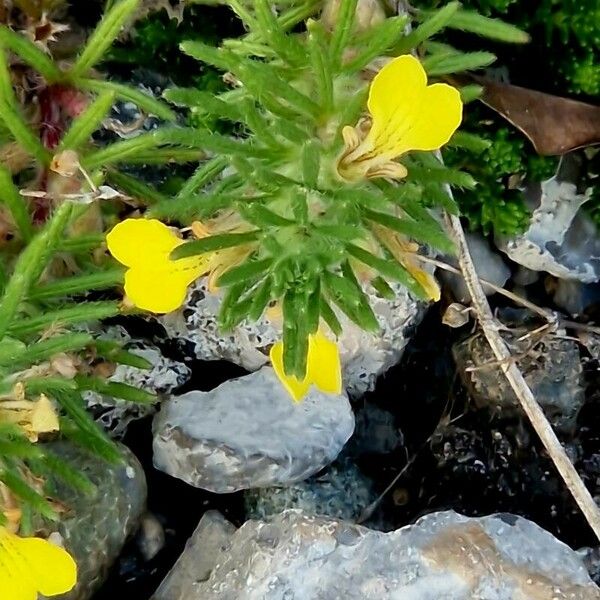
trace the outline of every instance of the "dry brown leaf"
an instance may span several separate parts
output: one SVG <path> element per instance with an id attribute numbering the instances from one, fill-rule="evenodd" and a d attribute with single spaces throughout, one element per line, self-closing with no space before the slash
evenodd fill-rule
<path id="1" fill-rule="evenodd" d="M 531 142 L 538 153 L 545 156 L 560 155 L 579 148 L 600 144 L 600 107 L 577 101 L 513 85 L 500 83 L 479 77 L 471 77 L 471 81 L 483 86 L 484 90 L 481 100 L 520 130 Z"/>

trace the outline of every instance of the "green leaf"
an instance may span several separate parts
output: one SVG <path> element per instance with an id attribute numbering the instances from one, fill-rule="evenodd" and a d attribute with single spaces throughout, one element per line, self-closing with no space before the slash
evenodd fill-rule
<path id="1" fill-rule="evenodd" d="M 512 25 L 506 23 L 498 19 L 486 17 L 476 12 L 461 9 L 454 14 L 446 26 L 475 34 L 491 39 L 503 42 L 512 43 L 526 43 L 530 41 L 530 36 L 525 32 Z"/>
<path id="2" fill-rule="evenodd" d="M 0 341 L 5 335 L 30 287 L 35 283 L 43 270 L 47 261 L 69 220 L 72 213 L 72 206 L 65 202 L 54 213 L 43 229 L 35 236 L 21 253 L 15 265 L 13 273 L 5 288 L 4 293 L 0 300 Z"/>
<path id="3" fill-rule="evenodd" d="M 105 302 L 91 302 L 83 303 L 52 311 L 46 311 L 39 316 L 22 319 L 12 324 L 8 329 L 8 333 L 13 336 L 20 337 L 38 332 L 44 329 L 94 321 L 116 316 L 120 313 L 118 302 L 107 301 Z"/>
<path id="4" fill-rule="evenodd" d="M 152 363 L 143 357 L 123 349 L 120 343 L 107 340 L 96 339 L 94 343 L 94 348 L 97 355 L 111 362 L 130 366 L 138 369 L 149 370 L 153 367 Z"/>
<path id="5" fill-rule="evenodd" d="M 166 121 L 171 122 L 176 121 L 177 117 L 176 113 L 163 102 L 147 93 L 123 84 L 112 81 L 107 81 L 95 79 L 81 78 L 77 78 L 75 82 L 79 88 L 102 94 L 107 93 L 112 93 L 121 100 L 132 102 L 142 110 L 149 114 L 154 115 Z"/>
<path id="6" fill-rule="evenodd" d="M 187 41 L 180 44 L 180 49 L 186 54 L 199 61 L 207 63 L 224 71 L 233 71 L 239 62 L 237 57 L 231 52 L 222 48 L 215 48 L 201 42 L 195 41 Z"/>
<path id="7" fill-rule="evenodd" d="M 401 218 L 385 213 L 365 209 L 364 214 L 365 218 L 371 221 L 379 224 L 419 242 L 428 244 L 435 248 L 447 253 L 453 251 L 453 245 L 440 225 L 433 220 L 428 223 L 424 223 L 407 218 Z"/>
<path id="8" fill-rule="evenodd" d="M 238 105 L 226 102 L 209 92 L 192 88 L 172 88 L 165 91 L 163 95 L 166 99 L 175 104 L 189 107 L 208 114 L 234 122 L 240 121 L 242 117 L 242 113 Z"/>
<path id="9" fill-rule="evenodd" d="M 476 180 L 468 173 L 453 169 L 442 167 L 435 168 L 431 167 L 423 167 L 412 165 L 408 169 L 407 181 L 426 182 L 448 183 L 455 186 L 467 189 L 474 189 L 477 184 Z"/>
<path id="10" fill-rule="evenodd" d="M 10 171 L 2 165 L 0 165 L 0 203 L 4 204 L 9 210 L 23 240 L 26 242 L 30 241 L 34 233 L 31 220 L 25 199 L 20 193 L 18 188 L 14 183 Z"/>
<path id="11" fill-rule="evenodd" d="M 314 140 L 312 140 L 307 142 L 302 146 L 301 155 L 303 182 L 308 188 L 315 189 L 317 188 L 320 170 L 320 163 L 322 147 Z"/>
<path id="12" fill-rule="evenodd" d="M 426 293 L 418 282 L 404 267 L 394 260 L 387 260 L 377 256 L 355 245 L 348 245 L 347 249 L 350 255 L 361 262 L 375 270 L 385 277 L 398 282 L 405 286 L 408 290 L 419 298 L 423 299 L 427 299 Z"/>
<path id="13" fill-rule="evenodd" d="M 225 287 L 248 280 L 253 280 L 266 273 L 274 261 L 270 258 L 266 259 L 258 260 L 247 260 L 240 265 L 229 269 L 223 273 L 216 283 L 220 287 Z"/>
<path id="14" fill-rule="evenodd" d="M 334 82 L 333 70 L 330 59 L 328 45 L 326 39 L 326 33 L 322 24 L 318 21 L 310 20 L 307 22 L 308 38 L 308 47 L 312 70 L 316 80 L 316 89 L 322 111 L 322 117 L 325 118 L 329 115 L 333 107 L 334 99 L 333 80 Z"/>
<path id="15" fill-rule="evenodd" d="M 423 66 L 428 75 L 433 77 L 470 70 L 477 70 L 486 67 L 495 62 L 496 57 L 493 53 L 487 52 L 473 52 L 469 53 L 455 53 L 443 55 L 433 55 L 426 58 L 422 61 Z"/>
<path id="16" fill-rule="evenodd" d="M 73 121 L 70 127 L 61 140 L 58 151 L 68 149 L 78 151 L 83 145 L 89 142 L 92 135 L 99 127 L 113 104 L 115 96 L 113 92 L 105 92 L 86 108 L 87 109 Z"/>
<path id="17" fill-rule="evenodd" d="M 339 336 L 342 334 L 342 327 L 337 317 L 332 309 L 323 296 L 321 296 L 320 301 L 320 316 L 322 317 L 334 334 L 334 335 Z"/>
<path id="18" fill-rule="evenodd" d="M 343 71 L 349 73 L 355 73 L 363 69 L 374 59 L 387 53 L 398 41 L 404 33 L 407 22 L 407 17 L 403 16 L 399 16 L 386 19 L 381 23 L 375 26 L 368 31 L 368 37 L 357 44 L 361 51 L 352 59 L 343 66 Z"/>
<path id="19" fill-rule="evenodd" d="M 4 96 L 0 96 L 0 119 L 12 135 L 15 140 L 22 148 L 36 159 L 43 165 L 49 164 L 52 155 L 45 148 L 37 136 L 31 129 L 24 119 L 19 110 Z"/>
<path id="20" fill-rule="evenodd" d="M 351 38 L 354 28 L 356 9 L 357 11 L 358 0 L 341 0 L 339 4 L 339 10 L 330 42 L 330 49 L 331 63 L 334 69 L 339 68 L 343 53 Z"/>
<path id="21" fill-rule="evenodd" d="M 380 296 L 385 299 L 390 300 L 394 299 L 396 295 L 394 291 L 382 277 L 378 276 L 371 280 L 371 284 Z"/>
<path id="22" fill-rule="evenodd" d="M 369 303 L 368 298 L 351 274 L 351 269 L 347 265 L 343 276 L 339 276 L 334 274 L 329 271 L 325 271 L 323 277 L 323 282 L 328 295 L 335 303 L 353 322 L 366 331 L 377 331 L 380 327 Z"/>
<path id="23" fill-rule="evenodd" d="M 253 321 L 257 321 L 261 318 L 271 299 L 271 281 L 270 277 L 266 277 L 262 283 L 258 287 L 252 299 L 252 302 L 248 314 L 248 318 Z"/>
<path id="24" fill-rule="evenodd" d="M 58 335 L 51 338 L 37 342 L 28 346 L 24 349 L 10 353 L 0 352 L 0 365 L 5 366 L 14 366 L 27 365 L 40 362 L 51 358 L 58 353 L 78 351 L 92 343 L 93 339 L 89 334 L 83 333 L 70 333 L 62 335 Z"/>
<path id="25" fill-rule="evenodd" d="M 131 17 L 138 6 L 140 0 L 121 0 L 110 9 L 103 17 L 93 33 L 88 40 L 83 50 L 69 71 L 68 76 L 75 78 L 87 73 L 94 65 L 103 59 L 108 49 L 119 34 L 128 19 Z"/>
<path id="26" fill-rule="evenodd" d="M 457 131 L 452 137 L 448 143 L 448 146 L 462 148 L 478 154 L 486 150 L 492 145 L 491 141 L 478 135 L 462 131 Z"/>
<path id="27" fill-rule="evenodd" d="M 26 63 L 32 67 L 42 75 L 48 83 L 53 83 L 63 79 L 63 73 L 50 57 L 31 41 L 22 34 L 17 33 L 4 25 L 0 25 L 0 44 L 10 49 L 16 54 Z"/>
<path id="28" fill-rule="evenodd" d="M 142 404 L 151 404 L 158 401 L 157 396 L 149 392 L 124 383 L 108 381 L 102 378 L 82 375 L 76 375 L 75 381 L 80 391 L 92 391 L 102 395 Z"/>
<path id="29" fill-rule="evenodd" d="M 214 235 L 190 242 L 182 244 L 173 250 L 170 257 L 173 261 L 179 259 L 238 246 L 256 241 L 260 232 L 253 231 L 251 232 Z"/>
<path id="30" fill-rule="evenodd" d="M 122 283 L 124 270 L 121 266 L 114 269 L 108 269 L 94 273 L 86 273 L 82 275 L 75 275 L 40 285 L 33 286 L 27 295 L 30 300 L 48 300 L 54 298 L 59 298 L 76 294 L 84 294 L 90 291 L 106 289 Z"/>
<path id="31" fill-rule="evenodd" d="M 304 65 L 304 48 L 292 36 L 288 36 L 281 27 L 273 11 L 272 3 L 267 0 L 254 0 L 254 5 L 257 27 L 252 29 L 260 32 L 262 39 L 283 59 L 293 66 Z"/>
<path id="32" fill-rule="evenodd" d="M 222 173 L 229 163 L 226 157 L 215 157 L 199 166 L 192 176 L 187 180 L 178 193 L 177 198 L 180 199 L 196 192 L 209 183 L 213 181 L 216 177 Z"/>
<path id="33" fill-rule="evenodd" d="M 409 52 L 440 31 L 447 26 L 460 7 L 460 2 L 450 2 L 439 10 L 428 12 L 428 18 L 415 29 L 401 40 L 394 48 L 394 54 L 404 54 Z"/>
<path id="34" fill-rule="evenodd" d="M 15 469 L 5 467 L 0 470 L 0 480 L 23 502 L 31 506 L 34 510 L 53 522 L 58 520 L 58 516 L 52 508 L 48 501 L 30 486 L 26 482 L 19 472 Z"/>
<path id="35" fill-rule="evenodd" d="M 89 171 L 126 161 L 135 155 L 138 159 L 141 152 L 157 147 L 164 143 L 160 130 L 144 133 L 134 138 L 121 140 L 87 154 L 81 159 L 83 166 Z"/>
<path id="36" fill-rule="evenodd" d="M 90 479 L 77 468 L 72 466 L 53 452 L 45 448 L 43 458 L 39 463 L 38 468 L 44 471 L 57 477 L 73 488 L 78 490 L 86 494 L 92 494 L 97 488 Z"/>
<path id="37" fill-rule="evenodd" d="M 109 170 L 106 175 L 108 183 L 113 185 L 130 196 L 143 201 L 146 206 L 151 206 L 163 202 L 171 202 L 171 199 L 166 196 L 137 178 L 116 170 Z"/>

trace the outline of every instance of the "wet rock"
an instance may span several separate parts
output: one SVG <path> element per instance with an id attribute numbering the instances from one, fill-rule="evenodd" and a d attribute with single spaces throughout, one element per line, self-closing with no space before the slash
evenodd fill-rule
<path id="1" fill-rule="evenodd" d="M 157 517 L 148 511 L 142 517 L 139 530 L 136 541 L 139 549 L 144 560 L 149 561 L 155 557 L 165 545 L 165 532 L 161 523 Z"/>
<path id="2" fill-rule="evenodd" d="M 119 326 L 107 331 L 101 338 L 121 342 L 124 349 L 146 360 L 152 367 L 148 369 L 141 369 L 127 365 L 118 364 L 108 381 L 126 383 L 140 389 L 159 394 L 168 394 L 188 380 L 191 374 L 190 369 L 183 363 L 167 358 L 155 347 L 143 340 L 133 339 Z M 86 391 L 83 395 L 87 405 L 98 422 L 115 438 L 121 438 L 125 433 L 131 421 L 156 413 L 156 405 L 125 401 L 102 395 L 92 391 Z"/>
<path id="3" fill-rule="evenodd" d="M 154 462 L 156 467 L 195 486 L 217 493 L 226 493 L 249 488 L 285 485 L 302 480 L 316 473 L 334 460 L 352 434 L 354 427 L 354 416 L 346 396 L 324 394 L 313 388 L 301 403 L 293 403 L 270 367 L 264 367 L 258 371 L 237 379 L 229 380 L 210 392 L 193 391 L 171 399 L 163 404 L 154 422 Z"/>
<path id="4" fill-rule="evenodd" d="M 215 360 L 227 360 L 235 363 L 250 371 L 254 371 L 268 362 L 268 353 L 271 345 L 281 337 L 281 316 L 272 310 L 257 323 L 243 324 L 230 333 L 223 335 L 217 326 L 217 316 L 222 298 L 220 293 L 209 293 L 206 288 L 206 281 L 202 278 L 191 288 L 183 308 L 159 319 L 170 338 L 186 340 L 191 343 L 197 358 L 208 361 Z M 397 285 L 393 288 L 397 296 L 391 301 L 378 297 L 373 290 L 367 290 L 382 330 L 375 335 L 363 331 L 342 315 L 337 314 L 345 331 L 338 341 L 343 367 L 344 384 L 350 397 L 358 397 L 373 388 L 377 377 L 399 361 L 405 347 L 424 311 L 424 305 L 414 300 L 403 286 Z"/>
<path id="5" fill-rule="evenodd" d="M 600 280 L 600 244 L 595 225 L 578 209 L 590 199 L 590 190 L 581 195 L 574 184 L 553 178 L 539 184 L 531 184 L 524 192 L 526 200 L 534 208 L 529 228 L 523 233 L 511 238 L 501 238 L 497 240 L 499 247 L 515 262 L 535 271 L 545 271 L 559 278 L 590 283 Z"/>
<path id="6" fill-rule="evenodd" d="M 192 600 L 201 598 L 198 589 L 209 578 L 217 557 L 224 551 L 236 530 L 235 526 L 230 523 L 217 511 L 210 510 L 204 513 L 196 529 L 188 541 L 183 552 L 178 560 L 152 597 L 152 600 Z"/>
<path id="7" fill-rule="evenodd" d="M 90 478 L 97 488 L 94 496 L 85 495 L 62 483 L 57 483 L 57 495 L 70 510 L 60 523 L 58 531 L 66 548 L 74 557 L 78 566 L 78 583 L 73 591 L 60 598 L 64 600 L 88 600 L 106 578 L 108 570 L 119 555 L 126 540 L 137 529 L 146 504 L 146 483 L 143 469 L 133 454 L 122 445 L 125 463 L 113 465 L 66 442 L 57 442 L 49 445 L 54 452 Z"/>
<path id="8" fill-rule="evenodd" d="M 423 600 L 504 600 L 522 598 L 533 600 L 598 600 L 600 591 L 591 580 L 579 556 L 534 523 L 515 515 L 495 515 L 478 518 L 467 518 L 450 511 L 431 514 L 420 519 L 417 523 L 389 533 L 382 533 L 334 519 L 307 516 L 300 511 L 287 511 L 267 521 L 248 521 L 235 532 L 213 514 L 198 526 L 193 543 L 202 558 L 198 570 L 177 571 L 178 578 L 170 575 L 153 600 L 212 600 L 240 598 L 247 600 L 336 600 L 340 598 L 365 600 L 387 598 Z M 185 562 L 188 566 L 192 558 L 188 557 Z"/>
<path id="9" fill-rule="evenodd" d="M 469 249 L 477 274 L 481 279 L 494 284 L 502 288 L 512 273 L 498 253 L 493 251 L 488 241 L 482 236 L 478 234 L 467 233 L 466 236 Z M 464 303 L 468 302 L 470 298 L 467 288 L 462 277 L 448 272 L 444 272 L 439 275 L 449 286 L 455 299 L 459 302 Z M 489 286 L 484 286 L 485 295 L 491 295 L 495 293 Z M 449 261 L 456 266 L 457 264 L 456 259 Z"/>
<path id="10" fill-rule="evenodd" d="M 562 279 L 554 282 L 552 293 L 554 303 L 571 315 L 576 316 L 582 315 L 592 306 L 600 304 L 600 284 L 596 283 L 586 284 L 579 281 L 566 280 Z"/>
<path id="11" fill-rule="evenodd" d="M 573 431 L 578 413 L 585 400 L 579 350 L 576 342 L 547 333 L 540 338 L 535 335 L 520 339 L 525 334 L 535 328 L 534 324 L 526 329 L 521 321 L 521 327 L 500 333 L 511 349 L 511 354 L 517 358 L 517 363 L 533 393 L 549 420 L 556 429 L 567 434 Z M 492 352 L 483 334 L 478 332 L 453 346 L 453 353 L 459 374 L 478 407 L 487 407 L 503 416 L 521 414 L 518 400 L 498 365 Z"/>
<path id="12" fill-rule="evenodd" d="M 283 487 L 276 487 L 248 490 L 243 494 L 247 517 L 263 519 L 282 512 L 287 509 L 294 508 L 300 509 L 309 515 L 327 516 L 354 521 L 361 515 L 362 510 L 376 498 L 372 482 L 369 478 L 362 474 L 358 468 L 347 459 L 331 465 L 322 473 L 303 481 Z"/>

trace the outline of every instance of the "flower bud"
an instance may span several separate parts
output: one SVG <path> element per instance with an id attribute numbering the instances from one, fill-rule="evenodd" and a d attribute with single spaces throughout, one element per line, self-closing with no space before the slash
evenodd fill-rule
<path id="1" fill-rule="evenodd" d="M 355 27 L 358 32 L 365 31 L 382 22 L 386 17 L 385 9 L 382 4 L 381 0 L 358 0 L 355 19 Z M 330 30 L 334 29 L 337 21 L 342 0 L 326 0 L 321 19 L 325 27 Z"/>

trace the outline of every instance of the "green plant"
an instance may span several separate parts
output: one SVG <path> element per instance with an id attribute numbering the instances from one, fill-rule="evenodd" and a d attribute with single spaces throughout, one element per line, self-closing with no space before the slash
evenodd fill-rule
<path id="1" fill-rule="evenodd" d="M 94 364 L 99 361 L 122 362 L 146 369 L 148 362 L 121 349 L 118 344 L 95 340 L 85 326 L 122 312 L 116 300 L 88 300 L 88 293 L 114 286 L 121 279 L 123 270 L 107 267 L 97 254 L 103 240 L 103 220 L 114 219 L 113 210 L 102 194 L 114 195 L 112 188 L 102 187 L 107 174 L 125 183 L 128 188 L 152 198 L 152 192 L 143 184 L 115 170 L 115 166 L 139 150 L 167 153 L 159 136 L 148 135 L 131 141 L 119 141 L 98 149 L 92 137 L 117 97 L 135 102 L 142 109 L 172 121 L 175 114 L 166 104 L 136 90 L 99 79 L 92 69 L 101 59 L 137 5 L 137 0 L 123 0 L 106 14 L 77 58 L 58 64 L 31 41 L 6 26 L 0 26 L 0 111 L 2 164 L 0 168 L 0 221 L 6 235 L 0 246 L 0 487 L 2 491 L 0 523 L 5 521 L 8 508 L 19 507 L 21 532 L 30 530 L 34 512 L 52 520 L 58 518 L 49 499 L 51 491 L 44 487 L 45 476 L 52 473 L 87 491 L 92 486 L 83 476 L 36 440 L 61 434 L 109 460 L 120 460 L 119 451 L 86 412 L 82 394 L 87 389 L 138 402 L 154 402 L 154 396 L 130 386 L 105 381 L 94 374 Z M 30 96 L 21 91 L 11 65 L 13 55 L 39 74 L 35 98 L 41 110 L 34 114 Z"/>
<path id="2" fill-rule="evenodd" d="M 345 136 L 364 114 L 368 89 L 363 74 L 375 58 L 415 52 L 422 56 L 422 63 L 431 78 L 487 65 L 495 58 L 488 52 L 464 53 L 429 41 L 459 14 L 462 29 L 505 41 L 523 41 L 523 33 L 505 24 L 461 11 L 455 1 L 429 15 L 407 35 L 407 16 L 387 18 L 363 28 L 354 16 L 364 8 L 355 0 L 337 2 L 335 24 L 309 18 L 315 11 L 315 2 L 305 2 L 276 14 L 265 0 L 257 0 L 250 6 L 232 0 L 228 3 L 244 22 L 249 34 L 240 39 L 226 40 L 219 50 L 197 42 L 185 42 L 181 47 L 186 54 L 228 73 L 234 88 L 215 96 L 193 88 L 175 88 L 164 94 L 169 101 L 234 124 L 239 138 L 225 137 L 208 128 L 164 130 L 164 137 L 213 154 L 182 187 L 176 198 L 154 203 L 147 215 L 187 224 L 199 220 L 208 235 L 176 247 L 172 260 L 199 255 L 212 256 L 216 285 L 226 290 L 220 317 L 222 328 L 232 328 L 245 319 L 257 320 L 272 301 L 283 306 L 283 362 L 286 374 L 304 378 L 309 337 L 317 330 L 321 318 L 337 335 L 341 326 L 331 307 L 335 306 L 361 327 L 372 332 L 379 326 L 361 282 L 368 280 L 386 293 L 392 293 L 388 282 L 400 282 L 419 298 L 427 297 L 424 274 L 414 263 L 412 240 L 449 252 L 452 246 L 429 208 L 458 209 L 445 191 L 448 184 L 464 189 L 476 186 L 473 177 L 460 170 L 443 166 L 432 152 L 413 152 L 401 160 L 409 175 L 398 187 L 387 180 L 342 174 Z M 479 147 L 482 142 L 475 136 L 458 133 L 450 143 L 464 147 Z M 401 165 L 389 164 L 396 176 L 401 176 Z M 470 88 L 463 90 L 465 96 L 478 92 Z"/>

